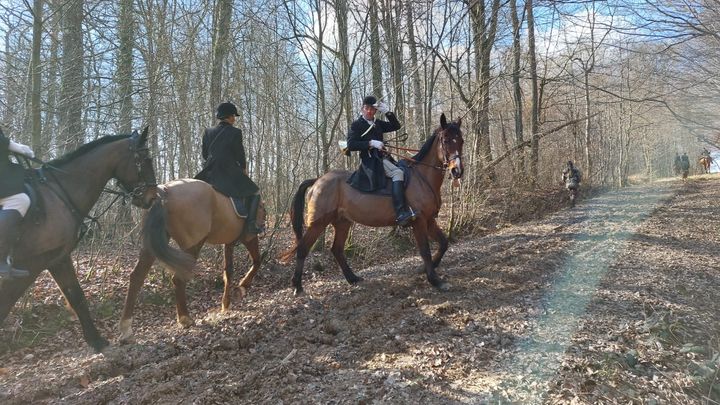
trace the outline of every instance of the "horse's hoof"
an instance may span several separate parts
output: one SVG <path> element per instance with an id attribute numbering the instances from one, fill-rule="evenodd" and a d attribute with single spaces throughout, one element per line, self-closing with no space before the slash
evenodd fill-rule
<path id="1" fill-rule="evenodd" d="M 195 321 L 191 318 L 188 316 L 182 316 L 178 318 L 178 322 L 182 327 L 187 328 L 195 325 Z"/>
<path id="2" fill-rule="evenodd" d="M 418 274 L 425 274 L 425 266 L 423 265 L 421 265 L 417 267 L 415 271 Z"/>
<path id="3" fill-rule="evenodd" d="M 238 293 L 239 291 L 239 300 L 243 300 L 247 295 L 247 291 L 246 287 L 242 286 L 239 286 Z"/>
<path id="4" fill-rule="evenodd" d="M 353 276 L 355 277 L 350 278 L 347 280 L 349 284 L 353 285 L 358 283 L 364 280 L 363 278 L 358 276 Z"/>
<path id="5" fill-rule="evenodd" d="M 438 290 L 443 291 L 449 291 L 451 287 L 451 286 L 449 283 L 445 282 L 440 282 L 437 286 Z"/>
<path id="6" fill-rule="evenodd" d="M 133 335 L 133 332 L 131 324 L 132 320 L 128 320 L 126 321 L 124 320 L 120 322 L 120 335 L 118 341 L 121 343 L 125 343 L 129 342 Z"/>
<path id="7" fill-rule="evenodd" d="M 295 288 L 294 292 L 294 296 L 297 297 L 303 296 L 304 294 L 304 290 L 301 288 Z"/>
<path id="8" fill-rule="evenodd" d="M 104 349 L 110 345 L 110 342 L 104 338 L 99 338 L 99 339 L 92 343 L 91 345 L 95 351 L 97 353 L 101 353 Z"/>

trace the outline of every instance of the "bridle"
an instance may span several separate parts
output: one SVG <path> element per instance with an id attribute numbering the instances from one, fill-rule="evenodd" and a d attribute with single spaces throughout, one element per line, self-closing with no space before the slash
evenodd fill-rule
<path id="1" fill-rule="evenodd" d="M 148 189 L 153 188 L 157 186 L 157 182 L 150 154 L 150 149 L 148 145 L 138 146 L 139 138 L 135 132 L 131 138 L 129 147 L 133 155 L 134 163 L 139 181 L 132 189 L 120 181 L 117 182 L 124 194 L 130 197 L 133 204 L 141 208 L 149 208 L 150 202 L 146 203 L 141 200 Z"/>
<path id="2" fill-rule="evenodd" d="M 442 170 L 449 170 L 451 175 L 457 178 L 453 173 L 453 169 L 460 168 L 458 169 L 462 170 L 462 157 L 460 153 L 456 150 L 452 156 L 449 156 L 448 152 L 445 146 L 445 142 L 446 138 L 445 133 L 446 130 L 442 130 L 438 136 L 442 153 L 443 159 Z M 462 174 L 462 171 L 459 172 Z"/>

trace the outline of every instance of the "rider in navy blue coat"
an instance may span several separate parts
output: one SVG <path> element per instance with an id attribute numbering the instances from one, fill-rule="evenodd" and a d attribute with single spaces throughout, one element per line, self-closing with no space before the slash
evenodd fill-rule
<path id="1" fill-rule="evenodd" d="M 10 151 L 30 157 L 35 157 L 31 147 L 9 140 L 0 130 L 0 277 L 26 277 L 30 274 L 25 270 L 15 269 L 7 262 L 18 237 L 19 230 L 22 220 L 30 206 L 30 200 L 24 189 L 24 170 L 22 166 L 9 160 Z"/>
<path id="2" fill-rule="evenodd" d="M 370 192 L 384 188 L 386 184 L 386 177 L 390 177 L 392 181 L 392 191 L 393 205 L 396 212 L 396 222 L 403 227 L 415 218 L 415 213 L 406 206 L 403 185 L 403 173 L 389 154 L 384 151 L 384 133 L 395 131 L 402 127 L 394 113 L 390 112 L 385 104 L 380 102 L 373 96 L 366 96 L 363 101 L 361 116 L 351 123 L 347 136 L 347 147 L 349 151 L 360 151 L 361 165 L 351 176 L 348 181 L 353 187 L 361 191 Z M 376 119 L 375 115 L 378 111 L 386 116 L 387 121 Z"/>
<path id="3" fill-rule="evenodd" d="M 202 141 L 202 156 L 205 161 L 202 171 L 195 176 L 195 178 L 207 182 L 224 195 L 245 200 L 248 207 L 247 225 L 246 229 L 252 233 L 258 233 L 262 230 L 257 227 L 256 218 L 260 200 L 259 187 L 247 176 L 247 163 L 241 129 L 233 127 L 239 112 L 234 104 L 227 102 L 218 106 L 216 116 L 220 121 L 216 126 L 205 130 Z"/>

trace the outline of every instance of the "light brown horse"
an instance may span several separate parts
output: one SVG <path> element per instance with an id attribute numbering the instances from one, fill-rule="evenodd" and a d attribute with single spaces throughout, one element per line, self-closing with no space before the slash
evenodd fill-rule
<path id="1" fill-rule="evenodd" d="M 133 203 L 146 208 L 154 195 L 155 176 L 147 143 L 147 127 L 141 134 L 109 136 L 95 140 L 64 156 L 46 163 L 41 174 L 43 180 L 36 188 L 37 197 L 36 203 L 41 201 L 45 211 L 38 216 L 31 210 L 25 218 L 22 227 L 22 234 L 15 248 L 14 261 L 18 268 L 30 270 L 30 277 L 0 280 L 0 323 L 4 321 L 12 307 L 43 270 L 48 269 L 68 303 L 79 319 L 86 342 L 97 351 L 101 351 L 109 342 L 99 334 L 93 322 L 70 255 L 79 241 L 81 225 L 100 196 L 107 182 L 113 177 L 127 190 L 132 190 Z"/>
<path id="2" fill-rule="evenodd" d="M 138 261 L 130 277 L 130 282 L 122 315 L 119 325 L 121 342 L 127 340 L 132 336 L 132 322 L 135 303 L 139 292 L 155 259 L 159 260 L 172 270 L 178 323 L 185 328 L 195 324 L 187 309 L 186 281 L 190 278 L 182 275 L 191 275 L 201 249 L 205 243 L 224 245 L 224 290 L 222 298 L 222 311 L 227 310 L 230 306 L 231 282 L 233 271 L 233 247 L 236 242 L 242 242 L 247 249 L 252 260 L 252 267 L 239 284 L 240 293 L 242 298 L 259 268 L 261 260 L 258 236 L 244 232 L 245 220 L 237 216 L 231 202 L 230 198 L 214 190 L 212 186 L 203 181 L 192 179 L 180 179 L 158 186 L 158 198 L 154 201 L 145 217 L 142 231 L 143 242 Z M 263 224 L 265 217 L 264 205 L 260 204 L 258 211 L 258 225 Z M 182 251 L 169 245 L 169 237 L 176 241 Z"/>
<path id="3" fill-rule="evenodd" d="M 710 167 L 713 161 L 713 159 L 709 156 L 702 156 L 699 160 L 699 161 L 703 174 L 706 174 L 710 172 Z"/>
<path id="4" fill-rule="evenodd" d="M 292 280 L 295 296 L 303 293 L 302 276 L 304 264 L 310 248 L 328 225 L 333 224 L 335 235 L 331 250 L 347 281 L 352 284 L 363 280 L 352 272 L 344 254 L 344 245 L 353 222 L 373 227 L 395 226 L 395 216 L 390 197 L 364 193 L 353 188 L 346 182 L 351 173 L 345 171 L 331 171 L 319 178 L 303 181 L 294 197 L 291 219 L 296 237 L 295 247 L 284 255 L 284 259 L 290 259 L 294 253 L 296 257 L 296 266 Z M 463 139 L 460 120 L 448 123 L 443 113 L 440 118 L 440 127 L 435 130 L 434 135 L 428 142 L 432 142 L 429 151 L 421 161 L 414 164 L 411 170 L 411 181 L 405 192 L 407 203 L 419 214 L 411 225 L 418 249 L 423 260 L 428 282 L 440 289 L 447 289 L 448 285 L 435 272 L 448 246 L 448 241 L 435 219 L 441 207 L 441 187 L 447 169 L 456 180 L 463 175 L 462 159 Z M 438 251 L 432 257 L 428 237 L 439 243 Z M 304 222 L 305 192 L 310 188 L 307 218 Z M 303 223 L 307 223 L 307 230 L 303 236 Z"/>

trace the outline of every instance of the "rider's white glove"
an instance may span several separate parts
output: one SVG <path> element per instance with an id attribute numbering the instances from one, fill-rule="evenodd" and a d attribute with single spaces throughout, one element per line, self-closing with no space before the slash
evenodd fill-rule
<path id="1" fill-rule="evenodd" d="M 30 147 L 26 145 L 17 143 L 13 141 L 10 141 L 8 149 L 13 152 L 19 153 L 31 158 L 34 158 L 34 153 Z"/>
<path id="2" fill-rule="evenodd" d="M 380 113 L 385 114 L 389 112 L 389 109 L 387 105 L 383 102 L 377 102 L 374 106 Z"/>
<path id="3" fill-rule="evenodd" d="M 379 150 L 382 150 L 384 146 L 383 142 L 378 140 L 371 140 L 370 139 L 369 144 L 371 148 L 375 148 Z"/>

